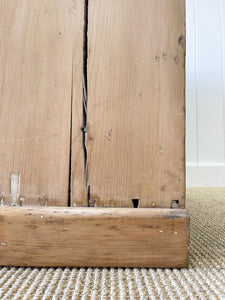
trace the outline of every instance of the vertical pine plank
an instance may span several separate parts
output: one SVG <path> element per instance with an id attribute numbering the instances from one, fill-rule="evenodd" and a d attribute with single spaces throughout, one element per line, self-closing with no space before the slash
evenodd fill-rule
<path id="1" fill-rule="evenodd" d="M 10 173 L 20 173 L 20 190 L 19 195 L 26 197 L 26 204 L 68 205 L 69 170 L 71 113 L 71 93 L 73 89 L 73 105 L 77 101 L 82 101 L 82 66 L 83 40 L 83 1 L 67 0 L 62 1 L 58 0 L 21 0 L 17 1 L 11 0 L 1 0 L 0 5 L 1 16 L 0 21 L 0 119 L 0 195 L 4 197 L 5 203 L 9 203 L 10 195 Z M 79 112 L 76 112 L 76 118 L 73 124 L 74 129 L 78 125 Z M 74 148 L 83 141 L 79 137 L 74 143 Z"/>
<path id="2" fill-rule="evenodd" d="M 180 207 L 184 207 L 185 179 L 184 135 L 185 105 L 184 101 L 185 89 L 185 0 L 122 0 L 109 1 L 94 0 L 89 2 L 88 39 L 89 43 L 88 62 L 88 111 L 87 115 L 88 127 L 87 143 L 90 185 L 90 195 L 96 202 L 96 206 L 133 206 L 132 199 L 140 199 L 140 207 L 171 207 L 171 200 L 180 200 Z"/>

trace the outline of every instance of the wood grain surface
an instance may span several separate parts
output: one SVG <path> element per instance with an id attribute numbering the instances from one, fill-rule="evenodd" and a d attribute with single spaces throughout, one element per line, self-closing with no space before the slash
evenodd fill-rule
<path id="1" fill-rule="evenodd" d="M 49 207 L 0 207 L 0 265 L 5 266 L 11 265 L 18 266 L 52 266 L 113 267 L 188 267 L 189 222 L 189 217 L 185 210 L 159 209 L 107 208 L 71 208 Z"/>
<path id="2" fill-rule="evenodd" d="M 69 167 L 71 119 L 71 100 L 75 111 L 73 118 L 73 152 L 77 158 L 76 162 L 73 161 L 73 170 L 81 181 L 80 170 L 83 166 L 83 159 L 81 151 L 82 135 L 77 133 L 82 125 L 82 112 L 81 105 L 82 101 L 83 43 L 84 1 L 70 0 L 31 0 L 1 0 L 0 5 L 0 94 L 0 196 L 4 196 L 4 203 L 8 203 L 10 196 L 10 177 L 12 173 L 20 174 L 20 187 L 19 196 L 26 197 L 25 204 L 68 205 Z M 77 186 L 77 178 L 72 187 Z M 82 190 L 82 181 L 78 188 Z"/>
<path id="3" fill-rule="evenodd" d="M 95 206 L 121 206 L 128 207 L 133 206 L 132 199 L 139 199 L 139 207 L 171 207 L 171 200 L 178 200 L 181 208 L 184 207 L 185 197 L 185 61 L 185 0 L 114 0 L 96 1 L 89 1 L 88 38 L 88 131 L 87 144 L 90 185 L 90 195 L 95 201 Z"/>

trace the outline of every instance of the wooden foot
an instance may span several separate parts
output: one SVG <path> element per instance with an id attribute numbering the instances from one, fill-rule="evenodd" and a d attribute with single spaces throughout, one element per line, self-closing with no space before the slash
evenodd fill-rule
<path id="1" fill-rule="evenodd" d="M 189 228 L 189 216 L 186 210 L 181 209 L 109 208 L 78 208 L 56 207 L 0 207 L 0 266 L 65 266 L 88 267 L 146 267 L 179 268 L 188 266 Z"/>

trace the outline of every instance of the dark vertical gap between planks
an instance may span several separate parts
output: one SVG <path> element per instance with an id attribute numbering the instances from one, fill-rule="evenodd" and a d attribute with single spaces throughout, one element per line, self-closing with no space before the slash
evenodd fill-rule
<path id="1" fill-rule="evenodd" d="M 72 67 L 71 84 L 71 102 L 70 119 L 70 145 L 69 162 L 69 174 L 68 191 L 68 205 L 70 208 L 71 204 L 71 182 L 72 162 L 72 133 L 73 131 L 72 124 L 73 126 L 72 121 L 73 101 L 73 59 L 72 61 Z"/>
<path id="2" fill-rule="evenodd" d="M 88 131 L 87 124 L 87 104 L 88 100 L 87 85 L 88 87 L 87 80 L 87 72 L 88 50 L 88 0 L 84 0 L 84 20 L 83 43 L 83 97 L 82 101 L 83 105 L 83 122 L 82 126 L 83 136 L 83 140 L 84 162 L 84 174 L 86 181 L 87 194 L 88 206 L 89 206 L 90 193 L 90 189 L 88 169 L 87 150 L 86 143 L 87 129 Z M 73 104 L 73 60 L 72 62 L 72 71 L 71 94 L 71 104 L 70 127 L 70 143 L 69 166 L 69 172 L 68 195 L 68 206 L 71 206 L 71 191 L 72 177 L 71 179 L 72 173 L 71 175 L 72 169 L 72 134 L 73 130 L 72 126 L 73 126 L 72 122 Z"/>
<path id="3" fill-rule="evenodd" d="M 89 0 L 85 0 L 84 5 L 84 27 L 83 48 L 83 140 L 84 160 L 84 165 L 86 184 L 87 192 L 87 196 L 88 206 L 91 206 L 89 205 L 90 195 L 90 189 L 89 174 L 88 165 L 87 148 L 86 144 L 87 132 L 88 128 L 87 127 L 87 113 L 88 93 L 88 73 L 87 75 L 88 69 L 88 38 L 88 8 Z"/>

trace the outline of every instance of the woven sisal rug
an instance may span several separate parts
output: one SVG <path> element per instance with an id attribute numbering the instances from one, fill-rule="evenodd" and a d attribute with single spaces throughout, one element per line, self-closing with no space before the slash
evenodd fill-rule
<path id="1" fill-rule="evenodd" d="M 12 267 L 0 268 L 0 299 L 164 299 L 225 299 L 225 188 L 215 189 L 210 189 L 188 189 L 187 194 L 187 206 L 191 216 L 191 230 L 190 263 L 189 269 L 178 270 L 176 269 L 119 269 L 113 268 L 109 269 L 93 268 L 16 268 Z"/>

